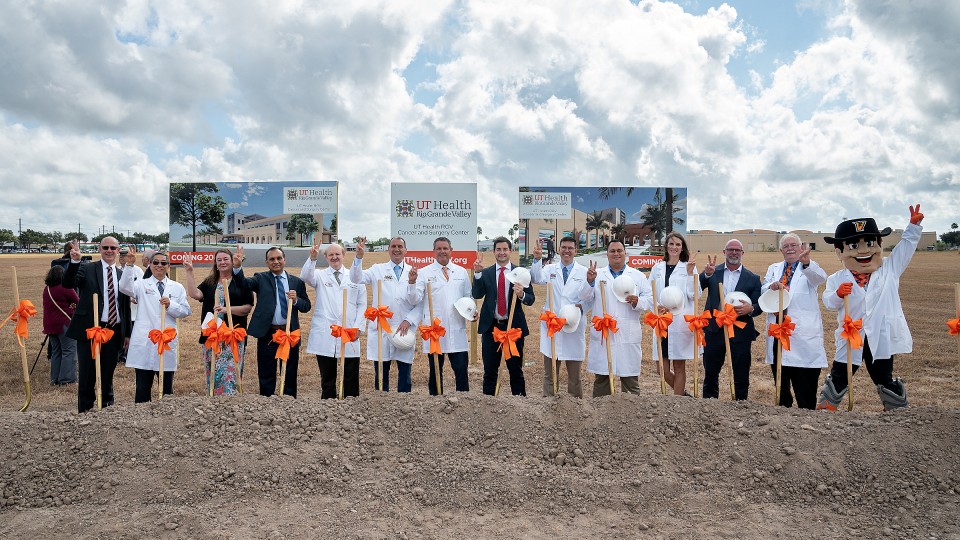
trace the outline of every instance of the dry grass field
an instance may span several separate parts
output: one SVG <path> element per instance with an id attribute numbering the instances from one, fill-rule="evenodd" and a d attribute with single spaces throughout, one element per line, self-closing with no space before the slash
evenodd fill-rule
<path id="1" fill-rule="evenodd" d="M 960 358 L 957 340 L 947 334 L 945 321 L 955 316 L 953 284 L 960 281 L 956 252 L 918 252 L 901 280 L 901 296 L 907 320 L 914 338 L 914 352 L 896 358 L 895 373 L 906 380 L 911 404 L 941 407 L 960 407 L 960 393 L 956 389 L 959 382 Z M 8 314 L 13 305 L 11 266 L 17 266 L 21 298 L 30 300 L 41 310 L 42 281 L 53 255 L 2 255 L 0 259 L 0 310 Z M 175 394 L 202 394 L 204 382 L 202 358 L 196 341 L 199 335 L 199 303 L 191 301 L 195 313 L 181 321 L 180 367 L 174 385 Z M 0 334 L 0 410 L 17 410 L 24 399 L 19 353 L 12 329 L 8 325 Z M 43 353 L 33 374 L 33 399 L 31 410 L 75 410 L 75 386 L 52 387 L 48 384 L 49 363 Z M 538 310 L 546 294 L 545 287 L 536 285 L 537 309 L 527 309 L 526 314 L 532 333 L 525 343 L 525 357 L 533 363 L 525 368 L 528 396 L 540 396 L 543 373 L 538 351 Z M 763 339 L 758 339 L 753 346 L 755 362 L 751 376 L 750 400 L 762 403 L 773 403 L 773 384 L 769 369 L 763 362 Z M 855 378 L 854 388 L 859 410 L 881 411 L 875 389 L 864 372 Z M 301 395 L 319 392 L 319 373 L 315 360 L 306 354 L 301 360 L 299 385 Z M 117 403 L 133 402 L 133 371 L 118 366 L 116 381 Z M 780 260 L 779 253 L 747 253 L 744 260 L 746 266 L 762 276 L 768 265 Z M 659 378 L 649 362 L 649 332 L 645 332 L 645 364 L 641 379 L 645 391 L 659 392 Z M 418 353 L 413 372 L 414 392 L 426 394 L 427 367 L 425 355 Z M 43 338 L 39 314 L 31 323 L 31 333 L 27 345 L 29 360 L 32 366 Z M 834 314 L 823 309 L 827 358 L 832 357 Z M 814 257 L 829 274 L 839 269 L 839 262 L 833 252 L 819 252 Z M 361 392 L 373 392 L 373 364 L 363 362 Z M 478 361 L 471 357 L 471 391 L 479 391 L 482 371 Z M 366 265 L 388 260 L 387 253 L 368 253 Z M 248 371 L 246 390 L 255 391 L 256 373 Z M 247 355 L 248 367 L 256 370 L 252 349 Z M 584 375 L 587 396 L 592 381 Z M 692 386 L 692 369 L 688 368 L 688 388 Z M 726 387 L 725 371 L 721 376 L 721 389 Z M 758 329 L 763 330 L 762 316 L 757 318 Z M 310 326 L 304 325 L 304 343 Z M 561 390 L 565 383 L 565 375 L 561 375 Z M 308 312 L 301 320 L 310 320 Z"/>

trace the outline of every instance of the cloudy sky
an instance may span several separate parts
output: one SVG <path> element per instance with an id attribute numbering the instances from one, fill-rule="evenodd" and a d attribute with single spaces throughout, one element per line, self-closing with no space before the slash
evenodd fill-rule
<path id="1" fill-rule="evenodd" d="M 666 185 L 689 187 L 689 229 L 746 228 L 832 230 L 842 217 L 876 216 L 881 226 L 903 227 L 909 203 L 922 202 L 926 228 L 944 232 L 960 213 L 960 1 L 847 0 L 749 1 L 506 0 L 146 1 L 50 2 L 4 2 L 0 10 L 0 160 L 0 228 L 75 231 L 93 234 L 102 226 L 155 233 L 168 229 L 167 187 L 170 181 L 340 180 L 341 237 L 388 235 L 390 182 L 478 182 L 480 225 L 488 235 L 502 233 L 517 220 L 517 187 L 523 185 Z"/>

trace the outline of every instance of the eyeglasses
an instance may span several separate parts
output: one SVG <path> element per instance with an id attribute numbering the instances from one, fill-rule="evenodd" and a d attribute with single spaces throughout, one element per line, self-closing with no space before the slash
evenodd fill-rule
<path id="1" fill-rule="evenodd" d="M 728 248 L 724 251 L 735 253 L 739 253 L 744 251 L 741 249 L 732 248 Z"/>
<path id="2" fill-rule="evenodd" d="M 119 247 L 117 246 L 100 246 L 101 251 L 102 250 L 109 251 L 114 251 L 119 249 Z"/>
<path id="3" fill-rule="evenodd" d="M 152 261 L 151 265 L 166 266 L 168 265 L 168 261 Z"/>

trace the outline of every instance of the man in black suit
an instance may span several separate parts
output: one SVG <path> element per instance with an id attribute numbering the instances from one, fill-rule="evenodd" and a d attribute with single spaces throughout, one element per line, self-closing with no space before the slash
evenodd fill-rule
<path id="1" fill-rule="evenodd" d="M 94 310 L 93 295 L 98 294 L 97 311 L 100 325 L 113 331 L 113 337 L 101 346 L 101 387 L 103 406 L 108 406 L 114 403 L 113 377 L 119 354 L 128 344 L 132 325 L 130 319 L 130 299 L 119 291 L 121 268 L 117 263 L 119 244 L 116 238 L 108 236 L 102 239 L 99 247 L 101 261 L 82 263 L 82 256 L 78 242 L 74 241 L 70 254 L 70 260 L 62 279 L 62 287 L 78 290 L 79 302 L 66 332 L 66 336 L 77 341 L 78 365 L 78 412 L 83 412 L 93 408 L 96 402 L 96 368 L 86 330 L 94 325 L 93 314 Z"/>
<path id="2" fill-rule="evenodd" d="M 265 257 L 269 271 L 256 273 L 250 278 L 243 276 L 242 263 L 244 258 L 242 246 L 238 246 L 234 259 L 234 276 L 242 290 L 257 293 L 256 304 L 247 326 L 248 335 L 258 338 L 257 347 L 257 360 L 260 394 L 264 396 L 272 396 L 276 391 L 277 367 L 276 354 L 279 345 L 271 339 L 276 330 L 286 330 L 287 302 L 293 302 L 290 324 L 290 332 L 300 329 L 298 313 L 310 311 L 311 303 L 302 280 L 285 272 L 285 254 L 280 247 L 272 247 L 267 250 Z M 283 394 L 296 397 L 299 343 L 295 346 L 291 347 L 287 363 Z"/>
<path id="3" fill-rule="evenodd" d="M 730 344 L 734 376 L 735 394 L 737 400 L 746 400 L 748 396 L 750 366 L 751 362 L 751 344 L 759 334 L 755 328 L 753 318 L 762 312 L 758 304 L 761 288 L 760 278 L 742 265 L 743 248 L 740 241 L 733 239 L 727 242 L 724 250 L 725 264 L 717 268 L 716 257 L 708 257 L 708 263 L 699 277 L 701 289 L 709 289 L 705 309 L 713 313 L 713 309 L 724 310 L 720 304 L 719 287 L 723 286 L 725 299 L 736 290 L 745 293 L 750 299 L 752 303 L 729 303 L 734 306 L 738 321 L 746 324 L 742 329 L 734 325 L 734 336 L 730 338 Z M 703 398 L 717 398 L 719 394 L 719 374 L 725 361 L 726 345 L 724 334 L 727 328 L 720 328 L 714 320 L 704 329 L 706 343 L 703 355 L 704 369 Z"/>
<path id="4" fill-rule="evenodd" d="M 475 299 L 484 299 L 480 312 L 478 331 L 482 336 L 482 354 L 484 369 L 483 394 L 493 395 L 496 387 L 502 354 L 494 337 L 494 330 L 506 331 L 510 307 L 515 295 L 522 305 L 518 305 L 514 312 L 511 328 L 521 329 L 521 336 L 515 344 L 520 355 L 510 357 L 506 362 L 510 377 L 512 395 L 526 395 L 524 377 L 522 372 L 524 339 L 529 333 L 522 306 L 534 304 L 535 298 L 532 286 L 528 284 L 526 289 L 518 283 L 510 284 L 506 277 L 513 267 L 509 260 L 513 245 L 506 237 L 499 237 L 494 240 L 494 250 L 496 264 L 483 269 L 482 256 L 479 252 L 474 265 L 474 280 L 471 293 Z"/>

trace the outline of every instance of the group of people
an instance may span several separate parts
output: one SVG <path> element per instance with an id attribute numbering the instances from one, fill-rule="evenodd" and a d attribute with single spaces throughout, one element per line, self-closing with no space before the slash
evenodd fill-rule
<path id="1" fill-rule="evenodd" d="M 666 238 L 664 258 L 646 274 L 628 265 L 624 243 L 614 240 L 606 245 L 606 265 L 577 263 L 577 240 L 568 236 L 558 241 L 558 262 L 544 262 L 542 244 L 533 246 L 531 268 L 516 268 L 510 261 L 513 245 L 506 237 L 493 240 L 494 264 L 485 267 L 479 252 L 472 274 L 452 261 L 453 245 L 446 236 L 433 242 L 434 262 L 418 270 L 405 262 L 405 239 L 396 236 L 389 243 L 389 261 L 364 268 L 365 242 L 359 241 L 350 268 L 345 268 L 343 247 L 314 245 L 297 277 L 286 271 L 284 249 L 274 246 L 265 252 L 266 271 L 245 276 L 243 247 L 217 250 L 210 273 L 198 285 L 191 260 L 184 261 L 186 287 L 168 278 L 168 259 L 164 253 L 151 254 L 145 275 L 135 269 L 135 249 L 118 261 L 119 245 L 111 236 L 100 242 L 101 261 L 82 263 L 75 245 L 60 281 L 48 274 L 51 302 L 77 306 L 60 321 L 64 335 L 79 342 L 79 411 L 93 407 L 93 365 L 87 332 L 96 311 L 99 325 L 115 331 L 111 339 L 101 345 L 102 385 L 105 404 L 114 402 L 112 379 L 118 353 L 129 346 L 126 364 L 136 370 L 136 402 L 147 401 L 159 368 L 159 347 L 147 337 L 152 330 L 171 327 L 192 312 L 187 297 L 201 302 L 202 325 L 232 323 L 256 340 L 259 393 L 272 396 L 277 390 L 278 333 L 300 330 L 299 314 L 313 310 L 306 352 L 317 357 L 323 399 L 337 397 L 338 366 L 343 356 L 342 395 L 359 396 L 361 351 L 356 335 L 367 333 L 366 358 L 375 363 L 375 387 L 389 391 L 390 372 L 395 362 L 397 392 L 410 392 L 415 338 L 419 336 L 429 361 L 429 394 L 443 393 L 444 363 L 451 364 L 456 391 L 469 391 L 467 322 L 477 321 L 482 347 L 484 394 L 496 394 L 505 363 L 512 395 L 527 395 L 523 369 L 524 338 L 530 334 L 524 309 L 536 303 L 533 285 L 546 285 L 549 294 L 542 302 L 539 349 L 544 365 L 543 396 L 554 395 L 555 380 L 565 370 L 569 395 L 582 397 L 581 366 L 593 375 L 593 397 L 608 395 L 618 378 L 623 392 L 639 393 L 645 312 L 675 314 L 664 335 L 653 342 L 653 361 L 672 393 L 686 395 L 687 363 L 703 352 L 703 398 L 719 398 L 719 375 L 730 354 L 735 399 L 747 400 L 750 383 L 751 346 L 760 334 L 753 319 L 761 314 L 760 296 L 768 291 L 789 291 L 787 314 L 795 325 L 792 335 L 767 335 L 765 359 L 774 372 L 778 354 L 782 365 L 781 405 L 836 410 L 848 390 L 847 361 L 849 346 L 854 369 L 865 364 L 886 410 L 907 406 L 905 383 L 893 377 L 893 355 L 911 351 L 912 343 L 899 300 L 899 278 L 919 244 L 923 213 L 911 206 L 910 222 L 889 257 L 882 257 L 882 240 L 891 230 L 879 230 L 872 217 L 843 221 L 826 241 L 832 245 L 844 268 L 828 277 L 799 236 L 791 233 L 780 238 L 781 261 L 770 265 L 762 278 L 743 265 L 744 247 L 736 238 L 725 243 L 722 260 L 710 255 L 701 272 L 683 234 L 672 232 Z M 235 394 L 242 376 L 244 348 L 210 348 L 200 339 L 208 376 L 216 394 Z M 834 364 L 821 388 L 818 375 L 827 365 L 820 300 L 828 310 L 837 311 Z M 282 393 L 296 397 L 300 342 L 290 342 Z M 703 329 L 702 346 L 690 321 L 699 316 L 695 289 L 706 292 L 705 311 L 713 318 Z M 164 364 L 163 393 L 171 393 L 177 355 L 171 353 Z M 653 303 L 669 289 L 683 299 L 674 307 Z M 138 306 L 138 319 L 131 325 L 130 299 Z M 368 310 L 366 286 L 371 286 L 373 306 Z M 860 324 L 857 336 L 851 336 L 851 319 Z M 559 332 L 555 314 L 567 313 Z M 777 323 L 777 313 L 769 313 L 768 326 Z M 328 265 L 316 267 L 321 253 Z M 312 303 L 306 285 L 316 290 Z"/>

